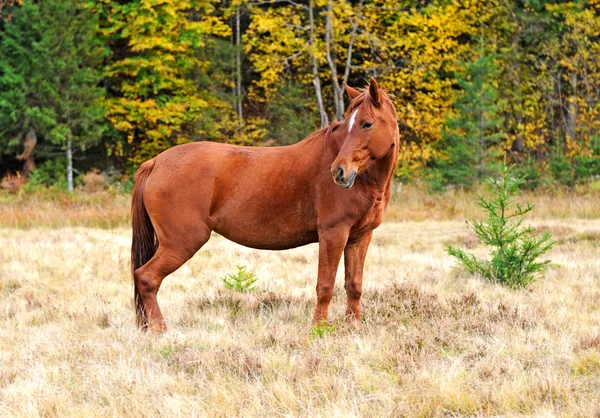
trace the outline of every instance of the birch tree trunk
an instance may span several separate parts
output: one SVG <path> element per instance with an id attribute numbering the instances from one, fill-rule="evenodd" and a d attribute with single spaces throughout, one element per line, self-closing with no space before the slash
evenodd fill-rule
<path id="1" fill-rule="evenodd" d="M 332 49 L 333 28 L 332 21 L 333 17 L 332 6 L 332 1 L 328 0 L 327 6 L 326 23 L 326 58 L 330 68 L 333 90 L 333 96 L 336 120 L 339 121 L 343 120 L 344 114 L 343 92 L 338 81 L 337 65 L 332 55 L 331 49 Z"/>
<path id="2" fill-rule="evenodd" d="M 577 86 L 578 78 L 577 73 L 573 71 L 570 77 L 570 80 L 572 92 L 572 96 L 568 106 L 567 134 L 567 135 L 572 141 L 576 141 L 576 133 L 577 107 Z"/>
<path id="3" fill-rule="evenodd" d="M 71 192 L 73 191 L 73 172 L 72 149 L 72 140 L 70 132 L 68 135 L 67 142 L 66 156 L 67 158 L 67 173 L 68 191 Z"/>
<path id="4" fill-rule="evenodd" d="M 314 26 L 313 5 L 313 1 L 309 0 L 309 4 L 310 38 L 309 40 L 310 44 L 310 51 L 312 63 L 313 81 L 315 88 L 316 97 L 319 110 L 320 114 L 321 124 L 321 129 L 329 125 L 329 119 L 326 112 L 324 108 L 322 96 L 321 85 L 318 70 L 318 65 L 315 54 L 314 47 Z"/>
<path id="5" fill-rule="evenodd" d="M 337 69 L 337 65 L 332 49 L 333 44 L 335 43 L 333 29 L 333 9 L 332 11 L 333 2 L 328 0 L 326 22 L 326 56 L 331 72 L 334 97 L 333 96 L 336 115 L 336 120 L 340 121 L 343 120 L 345 111 L 344 90 L 339 83 Z M 358 26 L 359 15 L 362 9 L 364 0 L 360 0 L 358 11 L 352 24 L 352 30 L 347 51 L 347 57 L 344 70 L 343 82 L 347 83 L 350 74 L 351 60 L 353 48 L 353 44 Z"/>
<path id="6" fill-rule="evenodd" d="M 241 77 L 242 79 L 241 62 L 241 54 L 240 50 L 241 46 L 240 25 L 240 8 L 238 7 L 236 11 L 236 91 L 237 111 L 240 124 L 243 125 L 244 120 L 243 119 L 242 100 Z"/>

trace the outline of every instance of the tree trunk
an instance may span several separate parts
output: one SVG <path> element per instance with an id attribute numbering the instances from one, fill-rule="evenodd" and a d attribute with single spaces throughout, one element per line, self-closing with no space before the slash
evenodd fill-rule
<path id="1" fill-rule="evenodd" d="M 516 59 L 512 66 L 515 88 L 517 92 L 517 102 L 518 108 L 517 113 L 517 126 L 522 128 L 523 124 L 523 103 L 521 85 L 519 63 L 519 59 L 520 53 L 519 48 L 520 38 L 520 34 L 513 38 L 514 53 L 513 55 Z M 511 148 L 513 151 L 522 152 L 524 148 L 523 129 L 518 128 L 518 135 L 512 144 Z"/>
<path id="2" fill-rule="evenodd" d="M 578 80 L 577 73 L 573 72 L 571 75 L 570 80 L 572 92 L 572 96 L 569 102 L 568 112 L 567 131 L 567 136 L 572 140 L 570 141 L 575 141 L 576 137 L 576 130 L 577 108 L 577 82 Z"/>
<path id="3" fill-rule="evenodd" d="M 310 51 L 312 63 L 313 79 L 313 83 L 315 87 L 315 91 L 321 120 L 321 129 L 329 125 L 329 120 L 326 112 L 324 108 L 321 89 L 321 85 L 318 70 L 318 66 L 315 54 L 314 48 L 314 27 L 313 4 L 312 0 L 309 0 L 309 9 L 310 31 Z"/>
<path id="4" fill-rule="evenodd" d="M 32 171 L 36 168 L 35 161 L 33 156 L 35 147 L 37 143 L 37 138 L 35 129 L 32 127 L 30 127 L 25 137 L 24 144 L 24 152 L 16 157 L 19 161 L 20 160 L 24 161 L 22 170 L 21 174 L 25 179 L 28 178 Z"/>
<path id="5" fill-rule="evenodd" d="M 67 173 L 68 191 L 71 192 L 73 191 L 73 173 L 72 150 L 72 141 L 70 133 L 68 136 L 67 143 L 66 155 L 67 159 Z"/>
<path id="6" fill-rule="evenodd" d="M 328 0 L 327 6 L 326 25 L 326 58 L 330 68 L 333 88 L 333 95 L 335 112 L 337 121 L 343 120 L 344 116 L 344 111 L 343 92 L 338 81 L 337 66 L 331 51 L 333 34 L 332 15 L 332 1 Z"/>
<path id="7" fill-rule="evenodd" d="M 484 123 L 483 100 L 483 86 L 480 92 L 480 100 L 479 107 L 480 105 L 479 114 L 479 161 L 477 170 L 478 178 L 481 178 L 483 174 L 483 160 L 485 144 L 484 131 Z"/>
<path id="8" fill-rule="evenodd" d="M 237 111 L 240 124 L 243 125 L 244 120 L 243 119 L 242 100 L 241 77 L 242 79 L 241 62 L 241 54 L 240 50 L 241 46 L 240 25 L 240 8 L 238 7 L 236 11 L 236 83 L 237 89 L 236 93 L 237 107 Z"/>
<path id="9" fill-rule="evenodd" d="M 345 111 L 344 90 L 341 86 L 338 80 L 337 64 L 332 53 L 332 45 L 334 44 L 333 25 L 332 21 L 333 17 L 332 6 L 332 1 L 328 0 L 328 5 L 326 23 L 326 55 L 327 61 L 331 70 L 335 111 L 336 111 L 336 120 L 340 121 L 343 120 Z M 352 30 L 347 51 L 347 56 L 343 78 L 343 82 L 347 83 L 349 78 L 353 46 L 358 24 L 358 15 L 362 9 L 364 0 L 360 0 L 358 11 L 353 23 Z"/>
<path id="10" fill-rule="evenodd" d="M 363 5 L 364 0 L 361 0 L 355 18 L 353 25 L 349 43 L 347 53 L 347 57 L 344 74 L 343 80 L 346 84 L 348 82 L 351 65 L 351 60 L 353 49 L 353 45 L 355 37 L 357 31 L 359 15 L 362 11 Z"/>
<path id="11" fill-rule="evenodd" d="M 519 105 L 517 120 L 517 126 L 523 126 L 523 104 L 522 95 L 519 70 L 517 69 L 514 74 L 515 74 L 515 86 L 517 90 L 518 94 L 518 107 Z M 519 130 L 517 138 L 513 142 L 511 149 L 518 152 L 522 152 L 524 148 L 524 144 L 523 131 Z"/>

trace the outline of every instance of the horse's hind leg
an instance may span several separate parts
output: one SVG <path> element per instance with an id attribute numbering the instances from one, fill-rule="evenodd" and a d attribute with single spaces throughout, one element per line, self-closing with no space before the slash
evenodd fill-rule
<path id="1" fill-rule="evenodd" d="M 210 236 L 210 231 L 206 231 L 206 233 L 199 237 L 193 245 L 189 245 L 185 248 L 181 248 L 175 249 L 175 245 L 160 244 L 154 256 L 143 266 L 138 269 L 134 272 L 135 290 L 135 295 L 138 313 L 138 321 L 144 330 L 149 329 L 153 332 L 158 333 L 166 331 L 167 327 L 157 301 L 157 293 L 164 278 L 179 268 L 197 252 L 208 239 Z"/>

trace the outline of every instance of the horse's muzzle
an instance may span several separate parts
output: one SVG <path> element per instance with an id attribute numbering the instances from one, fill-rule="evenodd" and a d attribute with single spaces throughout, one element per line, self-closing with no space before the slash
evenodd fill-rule
<path id="1" fill-rule="evenodd" d="M 342 166 L 338 166 L 336 170 L 332 170 L 332 175 L 335 183 L 339 186 L 345 189 L 349 189 L 354 183 L 357 173 L 356 169 L 353 169 L 346 178 L 346 172 Z"/>

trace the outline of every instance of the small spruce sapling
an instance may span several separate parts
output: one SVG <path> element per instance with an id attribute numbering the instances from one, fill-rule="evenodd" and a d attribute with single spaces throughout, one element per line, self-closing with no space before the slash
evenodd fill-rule
<path id="1" fill-rule="evenodd" d="M 554 243 L 551 238 L 551 234 L 547 230 L 539 237 L 533 227 L 522 227 L 523 217 L 535 207 L 530 203 L 523 207 L 514 201 L 514 197 L 518 194 L 519 186 L 524 182 L 524 178 L 512 175 L 512 168 L 504 165 L 502 169 L 502 176 L 498 178 L 488 178 L 487 182 L 491 197 L 487 199 L 483 196 L 479 196 L 478 205 L 486 212 L 487 216 L 483 222 L 473 221 L 472 225 L 467 223 L 469 228 L 475 233 L 480 241 L 491 248 L 491 260 L 482 260 L 448 244 L 445 249 L 450 255 L 456 257 L 471 274 L 478 274 L 492 281 L 498 282 L 511 288 L 525 287 L 535 279 L 535 275 L 544 271 L 548 266 L 549 260 L 539 261 L 539 257 L 551 249 Z"/>
<path id="2" fill-rule="evenodd" d="M 253 271 L 248 271 L 245 266 L 236 266 L 237 270 L 238 270 L 236 274 L 229 274 L 221 279 L 227 289 L 228 289 L 244 293 L 253 291 L 255 287 L 255 284 L 258 279 L 255 275 Z"/>

